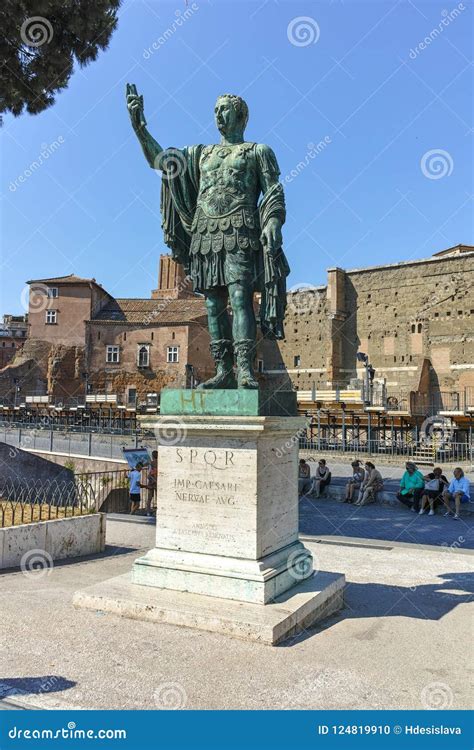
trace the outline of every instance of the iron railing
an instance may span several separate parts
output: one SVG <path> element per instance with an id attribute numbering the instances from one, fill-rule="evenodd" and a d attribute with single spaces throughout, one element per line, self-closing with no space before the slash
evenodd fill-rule
<path id="1" fill-rule="evenodd" d="M 76 473 L 70 480 L 32 480 L 5 478 L 0 477 L 0 527 L 8 526 L 80 515 L 96 512 L 114 513 L 128 513 L 130 509 L 128 470 Z M 148 488 L 142 488 L 140 498 L 139 513 L 146 513 L 148 502 Z M 142 473 L 142 484 L 147 485 L 147 468 Z M 155 492 L 152 495 L 151 510 L 156 506 Z"/>
<path id="2" fill-rule="evenodd" d="M 301 437 L 299 441 L 300 449 L 322 452 L 348 453 L 352 455 L 362 453 L 366 454 L 400 456 L 437 463 L 450 462 L 474 462 L 474 445 L 467 443 L 452 442 L 442 447 L 434 445 L 423 445 L 414 440 L 410 441 L 369 440 L 335 440 Z"/>
<path id="3" fill-rule="evenodd" d="M 123 447 L 137 448 L 144 444 L 154 445 L 155 440 L 153 432 L 137 431 L 82 430 L 58 428 L 54 429 L 48 428 L 39 429 L 31 426 L 15 426 L 2 424 L 0 428 L 0 441 L 19 449 L 71 455 L 119 459 L 123 458 Z"/>
<path id="4" fill-rule="evenodd" d="M 8 478 L 0 480 L 0 527 L 22 524 L 88 514 L 96 511 L 96 507 L 91 498 L 86 484 L 69 480 L 62 481 L 52 480 L 20 480 Z"/>

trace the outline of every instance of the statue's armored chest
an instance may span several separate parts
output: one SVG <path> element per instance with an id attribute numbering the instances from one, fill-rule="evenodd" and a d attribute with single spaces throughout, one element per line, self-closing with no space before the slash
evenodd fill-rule
<path id="1" fill-rule="evenodd" d="M 222 208 L 225 212 L 242 203 L 252 203 L 256 200 L 257 176 L 255 149 L 255 143 L 245 143 L 228 146 L 217 145 L 204 147 L 200 161 L 200 186 L 198 203 L 215 212 L 219 213 Z"/>

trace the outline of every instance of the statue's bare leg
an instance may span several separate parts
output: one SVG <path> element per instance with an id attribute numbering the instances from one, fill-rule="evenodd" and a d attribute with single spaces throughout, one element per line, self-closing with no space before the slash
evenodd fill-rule
<path id="1" fill-rule="evenodd" d="M 234 362 L 231 326 L 227 310 L 228 298 L 227 290 L 223 287 L 209 290 L 206 294 L 206 303 L 208 315 L 208 325 L 211 339 L 210 350 L 216 365 L 216 375 L 199 386 L 200 389 L 236 388 L 236 382 L 233 368 Z"/>
<path id="2" fill-rule="evenodd" d="M 253 375 L 253 366 L 256 350 L 256 323 L 253 302 L 253 290 L 244 284 L 233 283 L 228 286 L 233 316 L 233 322 L 232 327 L 233 331 L 234 347 L 236 353 L 237 367 L 238 387 L 254 389 L 258 388 L 258 382 Z"/>

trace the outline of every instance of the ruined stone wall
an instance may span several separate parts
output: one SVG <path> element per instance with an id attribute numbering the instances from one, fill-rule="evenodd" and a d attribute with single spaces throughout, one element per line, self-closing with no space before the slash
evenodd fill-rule
<path id="1" fill-rule="evenodd" d="M 421 261 L 345 272 L 341 269 L 329 269 L 328 286 L 289 294 L 285 326 L 285 341 L 263 343 L 264 369 L 270 382 L 282 373 L 287 373 L 293 385 L 301 390 L 310 390 L 313 384 L 322 389 L 348 384 L 351 378 L 363 378 L 364 370 L 356 357 L 358 350 L 368 354 L 378 379 L 385 379 L 389 393 L 394 394 L 426 389 L 426 367 L 429 373 L 429 387 L 432 392 L 458 390 L 474 386 L 474 253 Z"/>
<path id="2" fill-rule="evenodd" d="M 0 397 L 13 400 L 16 386 L 20 386 L 21 390 L 17 398 L 18 403 L 27 395 L 48 393 L 55 397 L 62 398 L 74 397 L 80 394 L 83 390 L 82 372 L 84 367 L 84 346 L 67 346 L 63 344 L 52 344 L 48 341 L 31 339 L 29 338 L 15 357 L 0 373 Z"/>
<path id="3" fill-rule="evenodd" d="M 344 341 L 356 341 L 360 350 L 367 353 L 378 377 L 385 377 L 389 390 L 412 390 L 418 388 L 419 370 L 425 358 L 431 362 L 431 387 L 443 390 L 457 389 L 466 385 L 474 385 L 474 300 L 472 296 L 474 285 L 474 255 L 439 258 L 420 263 L 403 264 L 375 269 L 346 272 L 345 279 L 346 320 L 343 329 Z M 350 346 L 344 346 L 343 376 L 355 375 L 354 352 Z"/>
<path id="4" fill-rule="evenodd" d="M 280 381 L 289 377 L 294 386 L 301 390 L 310 390 L 314 381 L 317 388 L 326 388 L 330 330 L 329 305 L 326 286 L 313 289 L 303 289 L 288 295 L 285 323 L 285 339 L 281 341 L 264 341 L 262 345 L 264 364 L 264 371 L 269 383 Z"/>

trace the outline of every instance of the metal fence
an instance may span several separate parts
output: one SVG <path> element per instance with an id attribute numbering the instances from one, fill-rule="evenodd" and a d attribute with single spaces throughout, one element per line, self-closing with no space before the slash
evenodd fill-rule
<path id="1" fill-rule="evenodd" d="M 123 458 L 122 447 L 137 448 L 148 441 L 149 445 L 153 445 L 154 433 L 144 431 L 111 433 L 107 432 L 89 432 L 58 429 L 34 429 L 23 426 L 18 427 L 3 424 L 0 428 L 0 440 L 16 448 L 27 450 L 61 453 L 69 455 L 90 456 L 102 458 Z"/>
<path id="2" fill-rule="evenodd" d="M 0 527 L 68 517 L 96 512 L 117 513 L 128 513 L 130 508 L 128 470 L 93 472 L 74 475 L 71 480 L 44 480 L 0 479 Z M 145 513 L 149 506 L 152 510 L 156 503 L 155 492 L 149 497 L 147 488 L 142 488 L 138 513 Z M 147 469 L 143 469 L 141 483 L 147 485 Z"/>
<path id="3" fill-rule="evenodd" d="M 420 461 L 424 460 L 435 463 L 450 462 L 474 462 L 474 446 L 467 443 L 452 442 L 445 446 L 427 445 L 422 445 L 416 441 L 401 441 L 365 440 L 358 441 L 350 440 L 343 441 L 339 440 L 313 439 L 302 436 L 299 441 L 300 449 L 322 452 L 337 452 L 354 454 L 365 453 L 363 454 L 398 456 L 409 458 Z"/>

